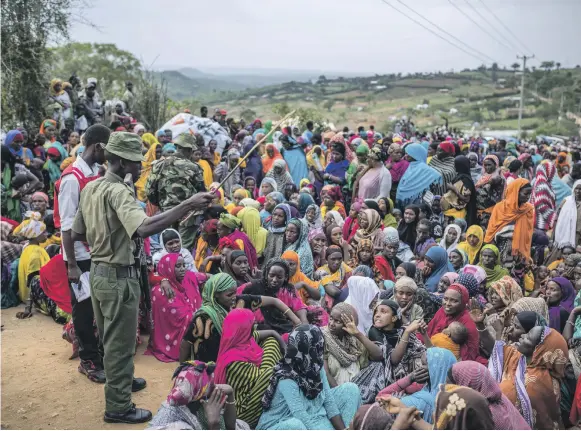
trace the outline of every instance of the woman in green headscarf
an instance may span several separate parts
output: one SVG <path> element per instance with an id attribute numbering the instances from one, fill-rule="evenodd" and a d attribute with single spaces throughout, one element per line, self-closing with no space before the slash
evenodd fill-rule
<path id="1" fill-rule="evenodd" d="M 181 342 L 179 359 L 181 363 L 190 360 L 198 360 L 204 362 L 215 362 L 217 359 L 222 331 L 222 327 L 224 319 L 228 313 L 235 305 L 237 284 L 231 276 L 225 273 L 220 273 L 210 277 L 202 290 L 202 306 L 195 314 Z"/>
<path id="2" fill-rule="evenodd" d="M 272 121 L 268 120 L 264 125 L 264 133 L 267 134 L 271 131 L 272 127 Z M 272 134 L 268 136 L 266 140 L 266 143 L 273 143 L 273 136 Z"/>
<path id="3" fill-rule="evenodd" d="M 368 145 L 359 138 L 353 141 L 350 145 L 355 143 L 355 141 L 362 141 L 356 148 L 355 152 L 356 156 L 350 164 L 347 170 L 346 175 L 347 184 L 350 191 L 351 190 L 360 166 L 362 171 L 366 167 L 367 159 L 370 149 Z"/>
<path id="4" fill-rule="evenodd" d="M 496 281 L 509 274 L 507 270 L 500 265 L 499 252 L 498 248 L 495 245 L 490 244 L 483 246 L 480 252 L 480 261 L 479 265 L 486 271 L 486 289 L 490 288 L 491 284 Z"/>

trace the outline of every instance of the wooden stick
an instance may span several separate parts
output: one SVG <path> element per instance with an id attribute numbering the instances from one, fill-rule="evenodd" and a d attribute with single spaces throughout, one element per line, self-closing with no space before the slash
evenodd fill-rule
<path id="1" fill-rule="evenodd" d="M 272 134 L 279 128 L 282 123 L 292 117 L 297 110 L 294 110 L 288 114 L 276 123 L 271 129 L 261 140 L 257 142 L 251 150 L 247 152 L 247 154 L 239 160 L 238 164 L 231 170 L 221 183 L 217 186 L 215 190 L 210 191 L 214 193 L 220 189 L 224 184 L 234 173 L 240 166 L 252 153 L 256 149 Z M 197 212 L 193 211 L 180 222 L 180 225 L 185 223 Z"/>

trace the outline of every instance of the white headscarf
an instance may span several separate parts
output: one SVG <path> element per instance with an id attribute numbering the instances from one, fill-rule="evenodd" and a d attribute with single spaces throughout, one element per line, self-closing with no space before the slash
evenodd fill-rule
<path id="1" fill-rule="evenodd" d="M 359 320 L 357 327 L 363 334 L 367 334 L 372 325 L 373 313 L 369 306 L 372 301 L 379 292 L 377 285 L 373 279 L 361 276 L 350 276 L 347 282 L 349 293 L 345 301 L 348 304 L 354 307 L 357 312 Z"/>
<path id="2" fill-rule="evenodd" d="M 155 266 L 160 261 L 162 257 L 170 253 L 166 250 L 163 238 L 163 234 L 170 231 L 175 233 L 179 239 L 181 244 L 182 240 L 178 231 L 174 229 L 166 229 L 161 233 L 159 237 L 159 241 L 163 249 L 152 256 L 152 260 Z M 198 272 L 195 266 L 193 257 L 191 253 L 186 249 L 182 247 L 179 252 L 180 256 L 184 259 L 185 266 L 188 271 Z"/>
<path id="3" fill-rule="evenodd" d="M 581 180 L 577 180 L 573 185 L 572 190 L 572 194 L 565 199 L 558 217 L 555 229 L 554 238 L 554 242 L 557 247 L 561 248 L 567 245 L 575 246 L 577 217 L 577 208 L 575 200 L 574 191 L 576 187 L 581 186 Z"/>
<path id="4" fill-rule="evenodd" d="M 46 225 L 42 221 L 42 215 L 38 212 L 30 211 L 25 212 L 25 220 L 18 226 L 14 230 L 13 234 L 16 236 L 21 236 L 29 240 L 35 239 L 36 238 L 46 231 Z"/>
<path id="5" fill-rule="evenodd" d="M 446 249 L 446 250 L 448 254 L 457 248 L 457 246 L 461 237 L 461 233 L 462 233 L 460 226 L 459 226 L 455 224 L 449 224 L 445 229 L 441 240 L 439 244 L 442 248 Z M 456 239 L 453 244 L 452 244 L 448 247 L 446 247 L 446 237 L 450 229 L 454 229 L 456 231 L 457 235 Z"/>

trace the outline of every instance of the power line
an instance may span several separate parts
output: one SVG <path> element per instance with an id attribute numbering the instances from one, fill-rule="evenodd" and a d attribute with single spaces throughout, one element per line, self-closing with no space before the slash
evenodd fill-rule
<path id="1" fill-rule="evenodd" d="M 485 33 L 498 43 L 503 46 L 507 49 L 512 52 L 513 50 L 514 49 L 510 48 L 501 41 L 499 40 L 493 35 L 484 28 L 477 22 L 471 17 L 450 0 L 447 1 L 462 14 Z"/>
<path id="2" fill-rule="evenodd" d="M 504 24 L 493 11 L 489 8 L 485 4 L 482 0 L 478 0 L 484 7 L 501 25 L 517 42 L 529 52 L 532 53 L 532 50 L 531 50 L 511 31 L 509 27 Z"/>
<path id="3" fill-rule="evenodd" d="M 493 30 L 499 34 L 501 33 L 480 13 L 472 4 L 470 4 L 468 0 L 464 0 L 470 8 L 477 14 L 484 23 L 490 26 Z M 514 43 L 507 39 L 505 41 L 510 45 L 511 49 L 513 49 L 518 52 L 520 49 Z"/>
<path id="4" fill-rule="evenodd" d="M 435 27 L 439 30 L 468 48 L 472 50 L 486 58 L 488 58 L 492 63 L 497 62 L 493 58 L 470 46 L 450 33 L 439 26 L 410 7 L 400 0 L 395 0 L 397 1 L 415 14 L 429 23 Z"/>
<path id="5" fill-rule="evenodd" d="M 474 58 L 475 58 L 484 63 L 487 61 L 482 59 L 484 58 L 478 56 L 458 45 L 450 41 L 426 26 L 414 18 L 408 15 L 397 8 L 385 0 L 380 0 L 384 3 L 413 22 L 431 33 L 440 39 L 460 50 Z"/>

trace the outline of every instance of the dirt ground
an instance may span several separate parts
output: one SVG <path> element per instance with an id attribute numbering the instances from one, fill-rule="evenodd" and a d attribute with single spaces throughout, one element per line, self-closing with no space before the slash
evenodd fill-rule
<path id="1" fill-rule="evenodd" d="M 71 345 L 61 338 L 61 325 L 56 324 L 52 319 L 37 312 L 30 319 L 20 320 L 15 317 L 16 313 L 23 310 L 24 306 L 2 310 L 1 317 L 3 328 L 1 335 L 1 419 L 0 428 L 5 429 L 144 429 L 147 424 L 135 425 L 107 424 L 103 422 L 104 404 L 104 386 L 91 382 L 77 370 L 78 360 L 69 360 L 72 350 Z M 133 395 L 133 400 L 138 407 L 146 408 L 155 413 L 169 392 L 171 385 L 171 377 L 177 363 L 163 363 L 150 356 L 143 355 L 147 342 L 147 335 L 138 349 L 135 358 L 135 375 L 147 379 L 147 389 Z"/>

